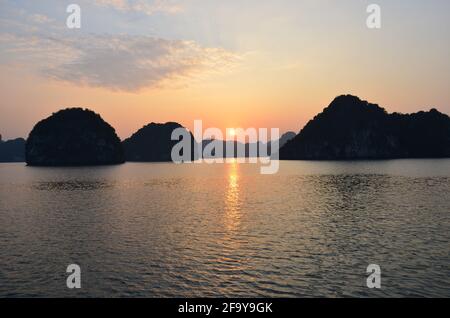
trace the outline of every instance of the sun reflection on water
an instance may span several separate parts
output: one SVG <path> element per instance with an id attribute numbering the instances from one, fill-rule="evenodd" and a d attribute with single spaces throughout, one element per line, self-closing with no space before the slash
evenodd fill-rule
<path id="1" fill-rule="evenodd" d="M 223 220 L 223 228 L 224 234 L 221 240 L 222 249 L 220 254 L 215 263 L 218 264 L 220 270 L 224 271 L 237 275 L 246 268 L 246 261 L 240 255 L 239 251 L 242 247 L 243 242 L 241 236 L 243 230 L 241 224 L 242 211 L 241 196 L 241 189 L 239 169 L 239 163 L 233 161 L 228 167 L 224 200 L 225 202 Z"/>
<path id="2" fill-rule="evenodd" d="M 228 231 L 235 231 L 240 224 L 241 214 L 241 209 L 239 197 L 240 192 L 239 183 L 239 165 L 237 162 L 233 162 L 233 163 L 229 165 L 228 180 L 226 195 L 225 204 L 225 225 Z"/>

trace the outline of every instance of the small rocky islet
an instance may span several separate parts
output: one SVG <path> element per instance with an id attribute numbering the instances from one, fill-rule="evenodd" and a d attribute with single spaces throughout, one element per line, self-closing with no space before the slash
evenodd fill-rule
<path id="1" fill-rule="evenodd" d="M 36 124 L 30 133 L 26 143 L 25 155 L 27 164 L 31 166 L 80 166 L 120 164 L 125 162 L 125 156 L 121 142 L 113 127 L 107 123 L 97 114 L 90 110 L 79 108 L 69 108 L 57 112 Z"/>

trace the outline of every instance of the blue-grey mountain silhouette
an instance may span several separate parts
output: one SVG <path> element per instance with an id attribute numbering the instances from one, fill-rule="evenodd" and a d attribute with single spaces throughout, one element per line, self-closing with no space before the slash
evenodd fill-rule
<path id="1" fill-rule="evenodd" d="M 242 157 L 246 158 L 251 157 L 264 157 L 272 155 L 277 152 L 272 152 L 272 145 L 270 141 L 266 142 L 258 141 L 259 142 L 249 143 L 250 142 L 244 143 L 236 141 L 223 141 L 223 140 L 218 143 L 222 142 L 223 152 L 223 158 L 233 158 Z M 279 142 L 278 147 L 280 148 L 286 144 L 289 140 L 293 139 L 297 135 L 293 132 L 287 132 L 280 137 L 278 141 Z M 214 140 L 202 140 L 202 149 L 203 149 Z M 234 149 L 232 154 L 228 153 L 226 149 Z M 244 153 L 239 154 L 239 149 L 244 149 Z M 216 154 L 212 152 L 212 157 L 216 157 Z M 204 157 L 209 158 L 209 156 L 207 155 Z"/>
<path id="2" fill-rule="evenodd" d="M 297 133 L 293 132 L 290 131 L 285 133 L 280 137 L 279 142 L 279 146 L 280 148 L 284 146 L 286 143 L 295 138 L 296 134 Z"/>
<path id="3" fill-rule="evenodd" d="M 22 138 L 18 138 L 13 140 L 3 141 L 0 134 L 0 162 L 25 162 L 25 140 Z"/>
<path id="4" fill-rule="evenodd" d="M 364 159 L 423 158 L 437 158 L 450 157 L 450 117 L 434 109 L 427 112 L 422 111 L 414 114 L 387 113 L 385 109 L 350 95 L 344 95 L 338 97 L 326 108 L 303 128 L 297 136 L 280 149 L 280 159 L 289 160 L 331 160 Z"/>
<path id="5" fill-rule="evenodd" d="M 124 154 L 122 145 L 114 129 L 97 114 L 89 110 L 80 108 L 72 108 L 59 111 L 48 118 L 37 123 L 31 132 L 27 140 L 26 147 L 26 161 L 28 165 L 35 166 L 75 166 L 119 164 L 124 162 Z"/>

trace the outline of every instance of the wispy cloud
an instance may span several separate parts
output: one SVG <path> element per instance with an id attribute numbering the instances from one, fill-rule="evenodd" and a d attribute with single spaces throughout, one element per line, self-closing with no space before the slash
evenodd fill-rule
<path id="1" fill-rule="evenodd" d="M 184 86 L 201 75 L 207 73 L 219 73 L 228 71 L 239 61 L 240 57 L 234 53 L 221 48 L 204 47 L 194 41 L 178 40 L 171 40 L 155 37 L 119 34 L 92 34 L 80 33 L 76 34 L 60 27 L 53 27 L 50 18 L 45 16 L 20 12 L 20 19 L 16 18 L 9 19 L 4 17 L 0 25 L 5 26 L 0 33 L 0 63 L 17 63 L 43 76 L 51 79 L 75 84 L 109 89 L 134 92 L 147 88 L 159 88 L 171 84 Z M 110 1 L 115 2 L 119 5 L 123 0 Z"/>
<path id="2" fill-rule="evenodd" d="M 42 75 L 54 79 L 83 85 L 101 87 L 113 90 L 136 91 L 145 88 L 152 88 L 164 86 L 170 80 L 188 80 L 202 73 L 209 72 L 222 72 L 233 66 L 240 59 L 236 55 L 220 48 L 205 48 L 191 41 L 168 40 L 144 36 L 114 35 L 87 35 L 74 38 L 27 36 L 20 36 L 8 34 L 3 34 L 0 38 L 0 43 L 4 42 L 15 43 L 9 49 L 9 53 L 14 54 L 19 62 L 25 63 L 32 67 L 39 64 L 37 71 Z"/>
<path id="3" fill-rule="evenodd" d="M 33 14 L 29 16 L 30 20 L 35 23 L 42 24 L 48 23 L 52 21 L 48 16 L 41 14 Z"/>
<path id="4" fill-rule="evenodd" d="M 102 6 L 111 7 L 117 10 L 127 12 L 134 11 L 138 12 L 142 12 L 148 15 L 152 15 L 159 12 L 172 14 L 178 12 L 182 10 L 181 4 L 177 2 L 168 0 L 136 0 L 95 0 L 95 4 Z"/>

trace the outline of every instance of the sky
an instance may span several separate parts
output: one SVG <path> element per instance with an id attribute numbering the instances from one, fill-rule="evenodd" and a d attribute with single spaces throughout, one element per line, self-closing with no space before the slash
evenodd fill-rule
<path id="1" fill-rule="evenodd" d="M 38 0 L 34 1 L 0 0 L 0 133 L 4 139 L 26 137 L 38 121 L 63 108 L 80 107 L 92 109 L 112 125 L 123 140 L 147 123 L 175 121 L 192 130 L 194 120 L 203 120 L 203 127 L 280 128 L 281 132 L 298 131 L 338 95 L 352 94 L 386 108 L 390 112 L 408 113 L 435 108 L 450 115 L 450 1 L 446 0 L 207 0 Z M 81 7 L 81 29 L 70 29 L 66 26 L 67 8 L 73 2 Z M 381 29 L 369 29 L 366 24 L 368 4 L 377 3 L 381 9 Z"/>

